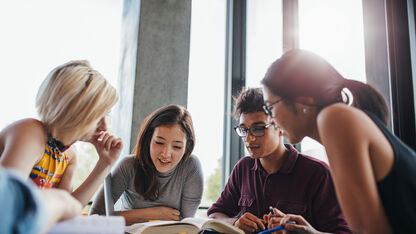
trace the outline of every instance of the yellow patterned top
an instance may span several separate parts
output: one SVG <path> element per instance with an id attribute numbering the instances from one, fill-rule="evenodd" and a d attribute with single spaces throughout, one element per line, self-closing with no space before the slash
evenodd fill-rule
<path id="1" fill-rule="evenodd" d="M 64 145 L 60 142 L 48 135 L 48 139 L 46 143 L 44 154 L 42 158 L 33 168 L 31 172 L 30 177 L 35 184 L 41 189 L 50 188 L 54 188 L 58 186 L 67 167 L 69 162 L 68 154 L 64 152 L 68 147 Z"/>

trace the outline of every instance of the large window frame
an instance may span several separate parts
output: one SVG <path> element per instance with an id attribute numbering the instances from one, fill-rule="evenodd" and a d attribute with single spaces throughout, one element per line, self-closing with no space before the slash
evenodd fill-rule
<path id="1" fill-rule="evenodd" d="M 362 0 L 363 7 L 365 47 L 366 73 L 368 83 L 378 89 L 388 102 L 391 115 L 391 128 L 396 135 L 412 148 L 416 150 L 416 130 L 415 99 L 414 90 L 416 86 L 416 81 L 413 77 L 413 73 L 416 73 L 416 65 L 412 65 L 412 58 L 416 60 L 415 7 L 412 0 Z M 223 168 L 222 185 L 223 188 L 234 166 L 240 158 L 244 157 L 244 146 L 242 140 L 231 131 L 237 123 L 231 115 L 234 102 L 232 96 L 237 94 L 245 85 L 246 34 L 247 0 L 227 0 L 227 6 L 226 51 L 225 92 Z M 282 1 L 283 25 L 283 52 L 298 47 L 299 43 L 298 32 L 298 0 Z"/>

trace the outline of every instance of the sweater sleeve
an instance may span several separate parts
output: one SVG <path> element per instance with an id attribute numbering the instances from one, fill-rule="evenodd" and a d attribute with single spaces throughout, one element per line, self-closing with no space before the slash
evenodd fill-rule
<path id="1" fill-rule="evenodd" d="M 113 201 L 116 202 L 127 188 L 130 181 L 134 179 L 134 168 L 135 162 L 133 157 L 129 156 L 123 159 L 117 166 L 115 170 L 111 174 L 111 184 Z M 95 214 L 104 215 L 105 213 L 104 185 L 102 186 L 99 192 L 93 202 L 90 212 L 90 214 Z M 114 212 L 117 214 L 119 212 Z"/>
<path id="2" fill-rule="evenodd" d="M 201 201 L 203 190 L 203 175 L 200 163 L 197 157 L 193 155 L 189 159 L 189 171 L 185 180 L 183 192 L 181 198 L 181 211 L 180 218 L 193 217 L 195 214 Z"/>

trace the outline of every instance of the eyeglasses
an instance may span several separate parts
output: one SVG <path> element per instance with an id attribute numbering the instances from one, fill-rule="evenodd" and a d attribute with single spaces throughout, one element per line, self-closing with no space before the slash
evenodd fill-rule
<path id="1" fill-rule="evenodd" d="M 235 132 L 236 130 L 237 135 L 244 138 L 245 137 L 249 134 L 247 133 L 250 132 L 250 134 L 256 137 L 261 137 L 265 135 L 265 130 L 273 124 L 267 124 L 263 126 L 256 126 L 248 128 L 246 128 L 239 126 L 234 127 Z"/>
<path id="2" fill-rule="evenodd" d="M 278 103 L 284 99 L 282 98 L 280 98 L 280 99 L 268 105 L 265 104 L 262 106 L 265 113 L 267 115 L 271 117 L 273 117 L 273 113 L 272 111 L 273 107 L 272 106 Z"/>

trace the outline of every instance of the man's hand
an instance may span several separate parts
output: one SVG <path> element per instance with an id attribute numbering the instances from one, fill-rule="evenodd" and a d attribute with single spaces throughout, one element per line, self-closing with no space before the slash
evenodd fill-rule
<path id="1" fill-rule="evenodd" d="M 248 212 L 246 213 L 245 213 L 238 219 L 236 221 L 233 225 L 241 229 L 247 233 L 253 233 L 259 231 L 265 230 L 265 222 L 254 215 Z"/>
<path id="2" fill-rule="evenodd" d="M 277 227 L 282 225 L 286 225 L 284 229 L 273 233 L 274 234 L 298 233 L 307 234 L 315 234 L 320 233 L 311 226 L 302 216 L 298 215 L 289 214 L 285 214 L 279 210 L 275 208 L 273 208 L 273 212 L 276 214 L 269 214 L 264 216 L 264 217 L 268 224 L 269 229 Z M 290 221 L 294 221 L 297 223 L 287 223 Z"/>

